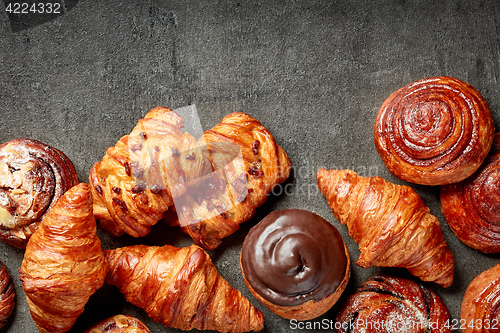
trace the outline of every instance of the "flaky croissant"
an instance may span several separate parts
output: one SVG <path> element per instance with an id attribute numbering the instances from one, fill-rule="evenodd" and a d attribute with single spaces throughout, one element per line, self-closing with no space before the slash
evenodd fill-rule
<path id="1" fill-rule="evenodd" d="M 16 300 L 14 285 L 11 277 L 5 265 L 0 261 L 0 328 L 2 328 L 8 321 L 12 313 L 15 306 Z"/>
<path id="2" fill-rule="evenodd" d="M 317 173 L 317 180 L 320 191 L 325 197 L 334 214 L 341 223 L 347 225 L 351 237 L 358 243 L 361 254 L 356 263 L 361 267 L 366 268 L 371 266 L 394 267 L 405 267 L 411 273 L 424 281 L 433 281 L 445 287 L 449 286 L 453 283 L 454 267 L 454 258 L 447 246 L 439 222 L 415 191 L 411 187 L 392 184 L 379 177 L 362 177 L 350 170 L 332 170 L 320 169 Z"/>
<path id="3" fill-rule="evenodd" d="M 19 273 L 22 285 L 26 295 L 31 314 L 40 332 L 55 333 L 68 331 L 82 312 L 90 296 L 103 285 L 107 269 L 107 263 L 102 252 L 100 240 L 96 235 L 96 223 L 92 213 L 92 203 L 90 193 L 87 185 L 82 183 L 73 187 L 64 194 L 43 220 L 38 229 L 29 240 Z"/>
<path id="4" fill-rule="evenodd" d="M 152 319 L 167 326 L 187 330 L 195 328 L 201 330 L 217 330 L 221 332 L 234 332 L 259 331 L 263 329 L 263 318 L 261 312 L 251 305 L 249 301 L 220 276 L 207 253 L 195 244 L 184 248 L 178 248 L 167 245 L 160 247 L 137 245 L 117 249 L 104 251 L 110 267 L 106 280 L 109 284 L 117 286 L 121 292 L 129 302 L 144 309 Z"/>
<path id="5" fill-rule="evenodd" d="M 233 113 L 225 117 L 220 124 L 208 131 L 197 141 L 188 133 L 181 133 L 183 119 L 170 109 L 160 107 L 152 110 L 139 122 L 130 135 L 123 136 L 115 146 L 108 149 L 104 158 L 93 166 L 89 179 L 94 200 L 94 213 L 104 230 L 116 236 L 126 233 L 135 237 L 145 236 L 169 209 L 174 218 L 167 221 L 172 225 L 180 225 L 198 244 L 206 249 L 213 249 L 219 245 L 222 239 L 237 230 L 240 224 L 253 216 L 257 207 L 263 204 L 274 187 L 288 178 L 290 171 L 290 161 L 282 148 L 277 145 L 269 131 L 257 120 L 243 113 Z"/>
<path id="6" fill-rule="evenodd" d="M 175 206 L 178 218 L 168 222 L 174 225 L 179 224 L 184 232 L 188 233 L 196 243 L 206 249 L 211 250 L 217 247 L 223 239 L 238 230 L 240 224 L 250 219 L 255 213 L 257 208 L 263 204 L 275 186 L 285 181 L 290 173 L 290 161 L 284 150 L 277 144 L 269 131 L 256 119 L 244 113 L 238 112 L 224 117 L 220 123 L 204 133 L 199 143 L 205 142 L 208 147 L 205 156 L 210 159 L 212 167 L 215 171 L 198 184 L 191 186 L 183 196 L 175 200 Z"/>

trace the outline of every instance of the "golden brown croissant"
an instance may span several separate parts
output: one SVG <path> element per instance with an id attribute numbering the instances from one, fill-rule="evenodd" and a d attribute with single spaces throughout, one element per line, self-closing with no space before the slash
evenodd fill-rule
<path id="1" fill-rule="evenodd" d="M 169 208 L 180 216 L 169 221 L 170 225 L 180 225 L 198 244 L 206 249 L 213 249 L 219 245 L 222 239 L 237 230 L 240 224 L 253 216 L 257 207 L 263 204 L 274 187 L 285 180 L 290 172 L 290 162 L 284 150 L 277 145 L 269 131 L 257 120 L 243 113 L 234 113 L 224 118 L 222 122 L 207 132 L 197 141 L 188 133 L 181 133 L 182 118 L 170 109 L 158 107 L 152 110 L 139 122 L 130 135 L 123 136 L 115 146 L 108 149 L 102 161 L 93 166 L 89 179 L 94 200 L 94 213 L 104 230 L 115 235 L 126 233 L 135 237 L 145 236 Z"/>
<path id="2" fill-rule="evenodd" d="M 174 225 L 178 223 L 186 233 L 190 235 L 196 243 L 206 249 L 211 250 L 217 247 L 223 239 L 238 230 L 240 224 L 250 219 L 255 213 L 257 208 L 263 204 L 275 186 L 285 181 L 290 173 L 290 161 L 286 153 L 275 141 L 271 134 L 259 121 L 244 113 L 231 113 L 223 118 L 221 122 L 211 129 L 205 132 L 199 143 L 206 142 L 208 149 L 207 156 L 211 161 L 212 166 L 215 171 L 198 184 L 191 186 L 183 196 L 177 199 L 175 206 L 179 219 L 168 222 Z"/>
<path id="3" fill-rule="evenodd" d="M 13 283 L 11 277 L 4 264 L 0 262 L 0 316 L 0 328 L 4 326 L 8 321 L 13 311 L 15 304 L 15 291 Z"/>
<path id="4" fill-rule="evenodd" d="M 55 333 L 68 331 L 82 312 L 90 296 L 103 285 L 107 269 L 107 263 L 102 252 L 100 241 L 96 235 L 96 223 L 92 213 L 92 203 L 90 193 L 87 185 L 82 183 L 68 190 L 46 216 L 28 243 L 19 273 L 32 317 L 41 332 Z"/>
<path id="5" fill-rule="evenodd" d="M 78 176 L 72 163 L 64 153 L 39 141 L 26 138 L 20 138 L 3 143 L 0 147 L 0 240 L 18 248 L 25 248 L 30 237 L 36 230 L 40 222 L 50 209 L 67 190 L 78 183 Z"/>
<path id="6" fill-rule="evenodd" d="M 481 333 L 498 332 L 500 328 L 500 264 L 498 264 L 483 272 L 473 279 L 466 290 L 462 301 L 461 310 L 461 328 L 463 333 Z"/>
<path id="7" fill-rule="evenodd" d="M 117 315 L 103 320 L 86 331 L 84 333 L 152 333 L 141 321 L 136 318 L 131 316 L 121 315 Z"/>
<path id="8" fill-rule="evenodd" d="M 350 236 L 358 243 L 361 254 L 356 263 L 361 267 L 366 268 L 371 266 L 394 267 L 405 267 L 411 273 L 424 281 L 433 281 L 445 287 L 449 286 L 453 283 L 454 267 L 454 259 L 446 244 L 439 222 L 415 191 L 411 187 L 392 184 L 379 177 L 362 177 L 350 170 L 330 170 L 320 169 L 317 173 L 318 187 L 325 197 L 334 214 L 341 223 L 348 226 Z"/>
<path id="9" fill-rule="evenodd" d="M 449 313 L 444 303 L 435 292 L 412 280 L 397 277 L 383 276 L 373 276 L 361 285 L 346 301 L 336 319 L 336 333 L 352 333 L 403 332 L 422 333 L 426 332 L 441 333 L 450 332 L 450 323 Z"/>
<path id="10" fill-rule="evenodd" d="M 194 328 L 201 330 L 217 330 L 221 332 L 234 332 L 259 331 L 263 329 L 263 318 L 261 312 L 251 305 L 249 301 L 220 276 L 207 253 L 195 244 L 184 248 L 178 248 L 167 245 L 160 247 L 137 245 L 117 249 L 104 251 L 109 263 L 109 272 L 106 279 L 107 282 L 118 287 L 121 292 L 129 302 L 144 309 L 152 319 L 167 326 L 187 330 Z"/>
<path id="11" fill-rule="evenodd" d="M 493 145 L 489 155 L 480 168 L 474 175 L 461 182 L 440 187 L 440 195 L 441 209 L 448 224 L 457 237 L 468 246 L 485 253 L 500 253 L 500 194 L 498 190 L 500 182 L 500 133 L 496 133 Z"/>
<path id="12" fill-rule="evenodd" d="M 387 98 L 381 107 L 376 119 L 374 133 L 375 146 L 385 165 L 393 174 L 406 181 L 427 185 L 442 185 L 462 181 L 477 170 L 490 149 L 494 132 L 494 123 L 488 103 L 474 87 L 467 83 L 453 77 L 432 77 L 413 82 L 396 91 Z"/>

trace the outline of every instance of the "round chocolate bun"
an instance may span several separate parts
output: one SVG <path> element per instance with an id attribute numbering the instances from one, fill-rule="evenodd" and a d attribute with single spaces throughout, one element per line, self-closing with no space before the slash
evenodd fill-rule
<path id="1" fill-rule="evenodd" d="M 308 320 L 318 317 L 330 309 L 336 302 L 347 285 L 350 275 L 350 259 L 348 251 L 341 236 L 335 227 L 319 215 L 308 211 L 297 209 L 287 209 L 272 212 L 251 229 L 244 241 L 240 258 L 240 263 L 245 283 L 254 296 L 276 314 L 287 319 Z"/>

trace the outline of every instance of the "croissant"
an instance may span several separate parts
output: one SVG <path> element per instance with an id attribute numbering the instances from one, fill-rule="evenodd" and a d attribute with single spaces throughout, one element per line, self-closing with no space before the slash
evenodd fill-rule
<path id="1" fill-rule="evenodd" d="M 463 333 L 477 333 L 498 332 L 500 325 L 499 319 L 500 299 L 500 264 L 498 264 L 483 272 L 473 279 L 466 289 L 462 302 L 461 309 L 461 328 Z"/>
<path id="2" fill-rule="evenodd" d="M 494 138 L 494 142 L 490 154 L 476 173 L 462 182 L 446 185 L 440 187 L 440 193 L 441 209 L 448 224 L 457 237 L 465 244 L 475 249 L 485 253 L 500 253 L 500 195 L 498 188 L 500 177 L 500 133 L 496 133 Z"/>
<path id="3" fill-rule="evenodd" d="M 25 248 L 30 237 L 36 230 L 42 219 L 58 200 L 64 192 L 78 183 L 78 176 L 72 163 L 66 155 L 61 151 L 36 140 L 25 138 L 20 138 L 3 143 L 0 147 L 0 240 L 18 248 Z"/>
<path id="4" fill-rule="evenodd" d="M 424 185 L 443 185 L 461 181 L 473 174 L 487 155 L 492 143 L 494 131 L 494 123 L 488 103 L 474 87 L 467 83 L 452 77 L 432 77 L 411 83 L 396 91 L 385 100 L 377 116 L 374 131 L 374 139 L 376 148 L 388 170 L 403 180 Z"/>
<path id="5" fill-rule="evenodd" d="M 24 289 L 31 314 L 40 332 L 56 333 L 68 331 L 82 312 L 90 296 L 103 285 L 106 274 L 107 264 L 101 249 L 101 244 L 96 234 L 96 223 L 92 213 L 92 203 L 89 189 L 87 185 L 82 183 L 73 187 L 64 194 L 43 220 L 38 229 L 29 240 L 19 273 L 23 289 Z"/>
<path id="6" fill-rule="evenodd" d="M 94 203 L 94 214 L 105 231 L 117 236 L 126 233 L 135 237 L 145 236 L 168 210 L 179 218 L 165 219 L 169 224 L 182 227 L 198 244 L 206 249 L 214 249 L 220 244 L 222 239 L 236 231 L 240 224 L 253 216 L 257 207 L 263 204 L 274 187 L 288 178 L 290 171 L 290 162 L 284 150 L 277 145 L 269 131 L 257 120 L 243 113 L 234 113 L 223 118 L 222 122 L 207 132 L 197 141 L 188 133 L 182 133 L 183 119 L 170 109 L 160 107 L 152 110 L 139 122 L 130 135 L 123 136 L 115 146 L 108 149 L 104 158 L 93 166 L 89 177 Z"/>
<path id="7" fill-rule="evenodd" d="M 121 292 L 129 302 L 144 309 L 152 319 L 166 326 L 186 330 L 194 328 L 201 330 L 216 330 L 222 332 L 234 332 L 259 331 L 263 329 L 263 318 L 261 312 L 251 305 L 249 301 L 220 276 L 207 253 L 195 244 L 184 248 L 178 248 L 167 245 L 160 247 L 137 245 L 104 251 L 110 267 L 106 280 L 109 284 L 117 286 Z"/>
<path id="8" fill-rule="evenodd" d="M 117 316 L 110 317 L 103 320 L 86 331 L 84 333 L 152 333 L 141 321 L 136 318 L 131 316 L 121 315 L 115 315 Z"/>
<path id="9" fill-rule="evenodd" d="M 208 250 L 213 250 L 220 244 L 222 239 L 237 231 L 240 224 L 250 219 L 255 213 L 257 208 L 263 204 L 275 187 L 287 179 L 291 171 L 290 161 L 286 153 L 275 141 L 271 134 L 259 121 L 244 113 L 233 113 L 223 118 L 221 122 L 211 129 L 205 132 L 199 142 L 205 142 L 208 148 L 206 155 L 210 159 L 214 172 L 197 184 L 190 187 L 186 193 L 174 201 L 178 219 L 169 220 L 170 225 L 180 225 L 183 231 L 190 235 L 197 244 Z"/>
<path id="10" fill-rule="evenodd" d="M 320 169 L 317 173 L 317 180 L 320 191 L 325 197 L 334 214 L 340 222 L 348 227 L 350 236 L 358 243 L 361 254 L 356 263 L 361 267 L 366 268 L 371 266 L 394 267 L 405 267 L 411 273 L 424 281 L 433 281 L 445 287 L 449 286 L 453 283 L 454 267 L 454 258 L 447 246 L 439 222 L 415 191 L 411 187 L 392 184 L 379 177 L 362 177 L 350 170 L 330 170 Z"/>
<path id="11" fill-rule="evenodd" d="M 419 333 L 430 332 L 441 333 L 450 332 L 449 312 L 440 297 L 433 291 L 420 284 L 408 279 L 386 276 L 373 276 L 361 285 L 353 294 L 349 296 L 336 318 L 336 333 L 355 333 L 362 332 L 366 333 L 383 332 L 408 332 Z"/>
<path id="12" fill-rule="evenodd" d="M 15 306 L 15 291 L 13 283 L 11 277 L 4 264 L 0 261 L 0 324 L 1 329 L 8 321 L 12 313 Z"/>

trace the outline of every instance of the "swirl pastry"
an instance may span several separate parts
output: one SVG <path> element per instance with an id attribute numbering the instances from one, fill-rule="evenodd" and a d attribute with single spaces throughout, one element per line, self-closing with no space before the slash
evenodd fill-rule
<path id="1" fill-rule="evenodd" d="M 475 249 L 485 253 L 500 253 L 500 247 L 500 133 L 496 133 L 494 138 L 494 142 L 490 154 L 476 173 L 462 182 L 446 185 L 440 187 L 440 193 L 441 209 L 448 224 L 457 237 L 465 244 Z"/>
<path id="2" fill-rule="evenodd" d="M 462 181 L 477 170 L 489 151 L 493 139 L 494 125 L 489 106 L 486 101 L 474 87 L 458 79 L 449 77 L 433 77 L 411 83 L 396 91 L 387 98 L 381 107 L 376 119 L 374 132 L 376 148 L 388 170 L 403 180 L 424 185 L 442 185 Z"/>
<path id="3" fill-rule="evenodd" d="M 86 333 L 152 333 L 141 321 L 134 317 L 125 315 L 116 315 L 100 322 L 85 332 Z"/>
<path id="4" fill-rule="evenodd" d="M 371 266 L 394 267 L 400 267 L 407 268 L 409 272 L 425 281 L 433 281 L 444 287 L 448 287 L 453 283 L 454 269 L 454 258 L 447 246 L 439 222 L 415 191 L 411 187 L 392 184 L 379 177 L 362 177 L 350 170 L 330 170 L 320 169 L 317 173 L 317 180 L 320 191 L 325 196 L 332 211 L 338 220 L 348 227 L 350 236 L 358 243 L 361 254 L 356 263 L 359 267 L 367 268 Z"/>
<path id="5" fill-rule="evenodd" d="M 197 141 L 188 133 L 182 133 L 183 121 L 179 115 L 169 109 L 160 107 L 152 110 L 139 122 L 130 135 L 123 136 L 115 146 L 108 149 L 104 158 L 93 166 L 89 179 L 94 200 L 94 213 L 104 230 L 116 236 L 126 233 L 135 237 L 145 236 L 168 210 L 175 211 L 178 217 L 167 221 L 171 225 L 179 226 L 205 249 L 214 249 L 220 244 L 221 240 L 237 230 L 239 225 L 252 217 L 257 207 L 263 204 L 274 187 L 285 180 L 290 172 L 290 162 L 284 150 L 277 145 L 269 131 L 257 120 L 243 113 L 233 113 L 223 118 L 222 122 L 207 132 Z"/>
<path id="6" fill-rule="evenodd" d="M 462 301 L 461 310 L 461 322 L 464 333 L 481 333 L 498 332 L 500 325 L 500 264 L 498 264 L 483 272 L 473 279 L 466 290 Z"/>
<path id="7" fill-rule="evenodd" d="M 110 284 L 116 286 L 129 302 L 145 310 L 152 319 L 166 326 L 186 330 L 195 328 L 199 330 L 216 330 L 222 332 L 235 332 L 258 331 L 262 330 L 264 326 L 262 313 L 250 304 L 251 303 L 219 275 L 208 254 L 202 249 L 194 244 L 189 247 L 179 248 L 167 245 L 161 247 L 137 245 L 104 251 L 110 267 L 106 280 Z"/>
<path id="8" fill-rule="evenodd" d="M 68 190 L 59 200 L 43 220 L 38 229 L 29 240 L 19 273 L 22 285 L 26 295 L 31 314 L 41 333 L 61 333 L 66 332 L 72 327 L 83 310 L 90 296 L 103 285 L 106 274 L 107 264 L 101 249 L 101 243 L 96 234 L 96 222 L 92 213 L 92 203 L 90 194 L 87 184 L 81 183 Z"/>
<path id="9" fill-rule="evenodd" d="M 13 283 L 11 277 L 4 264 L 0 262 L 0 298 L 0 328 L 2 328 L 8 321 L 13 311 L 15 304 L 15 291 Z"/>
<path id="10" fill-rule="evenodd" d="M 287 209 L 273 212 L 266 217 L 251 229 L 244 241 L 241 253 L 240 263 L 245 283 L 255 297 L 265 305 L 273 312 L 287 319 L 307 320 L 315 318 L 326 312 L 335 304 L 347 285 L 350 275 L 350 260 L 348 251 L 343 240 L 335 227 L 318 215 L 307 211 L 296 209 Z"/>
<path id="11" fill-rule="evenodd" d="M 0 240 L 18 248 L 25 248 L 28 241 L 45 215 L 61 196 L 67 190 L 78 183 L 78 176 L 72 163 L 64 153 L 41 142 L 26 138 L 20 138 L 3 143 L 0 147 Z"/>
<path id="12" fill-rule="evenodd" d="M 423 333 L 429 332 L 438 333 L 450 332 L 449 314 L 445 305 L 435 292 L 411 280 L 396 277 L 382 276 L 373 276 L 361 285 L 354 294 L 350 295 L 337 316 L 335 328 L 337 333 L 348 333 L 402 332 Z"/>

